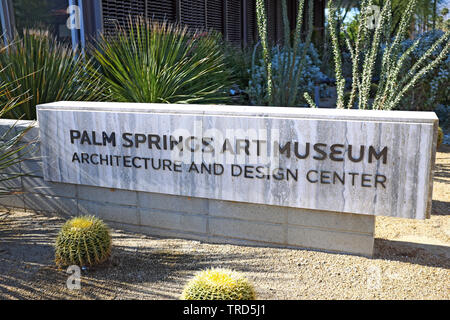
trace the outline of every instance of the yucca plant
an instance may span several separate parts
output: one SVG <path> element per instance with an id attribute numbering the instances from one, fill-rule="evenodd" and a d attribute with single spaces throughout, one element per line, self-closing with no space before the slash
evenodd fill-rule
<path id="1" fill-rule="evenodd" d="M 363 0 L 361 4 L 361 14 L 356 39 L 354 45 L 347 37 L 346 44 L 352 58 L 352 81 L 349 99 L 345 100 L 345 80 L 342 73 L 341 51 L 339 44 L 336 27 L 337 13 L 338 9 L 332 0 L 329 3 L 329 27 L 332 40 L 336 76 L 337 96 L 337 108 L 352 108 L 356 105 L 360 109 L 392 110 L 398 106 L 405 94 L 415 86 L 420 79 L 446 59 L 450 49 L 450 31 L 446 32 L 436 41 L 430 47 L 420 59 L 414 63 L 410 69 L 405 72 L 403 66 L 412 52 L 419 45 L 420 37 L 405 52 L 401 53 L 401 43 L 407 35 L 414 12 L 417 0 L 410 1 L 403 13 L 398 30 L 392 40 L 390 36 L 392 15 L 391 10 L 391 0 L 386 1 L 381 11 L 378 24 L 374 30 L 370 30 L 367 25 L 367 20 L 369 16 L 372 0 Z M 375 65 L 377 58 L 381 58 L 381 68 L 378 85 L 372 102 L 371 99 L 371 91 Z M 430 58 L 440 46 L 442 49 L 434 58 Z M 380 48 L 384 44 L 384 50 L 380 57 Z"/>
<path id="2" fill-rule="evenodd" d="M 214 268 L 198 272 L 186 285 L 183 291 L 181 299 L 186 300 L 256 300 L 256 295 L 253 286 L 243 275 L 235 271 L 228 269 Z"/>
<path id="3" fill-rule="evenodd" d="M 93 216 L 80 216 L 71 219 L 66 222 L 61 229 L 57 237 L 55 247 L 55 261 L 57 265 L 62 266 L 72 265 L 85 266 L 90 266 L 102 263 L 107 260 L 110 255 L 112 242 L 110 232 L 108 228 L 103 221 Z"/>
<path id="4" fill-rule="evenodd" d="M 15 87 L 14 93 L 15 97 L 20 95 L 28 99 L 18 107 L 11 109 L 7 116 L 11 118 L 32 120 L 36 119 L 36 112 L 35 108 L 36 104 L 65 100 L 85 101 L 90 100 L 102 100 L 106 97 L 102 96 L 104 92 L 103 85 L 95 71 L 92 61 L 81 54 L 77 50 L 73 50 L 70 45 L 61 43 L 47 30 L 31 30 L 24 30 L 22 36 L 17 34 L 14 40 L 7 46 L 0 49 L 0 69 L 4 70 L 0 75 L 0 82 L 9 83 Z M 5 103 L 14 97 L 7 93 L 1 97 L 0 103 Z"/>
<path id="5" fill-rule="evenodd" d="M 162 22 L 154 21 L 141 18 L 130 18 L 125 29 L 117 26 L 113 35 L 103 34 L 96 43 L 92 53 L 101 68 L 105 83 L 109 86 L 112 100 L 128 102 L 165 103 L 209 103 L 224 102 L 228 100 L 227 88 L 229 79 L 220 45 L 220 38 L 218 34 L 212 32 L 196 31 L 166 21 Z"/>
<path id="6" fill-rule="evenodd" d="M 301 75 L 304 70 L 307 53 L 310 48 L 313 26 L 313 10 L 314 1 L 310 0 L 308 2 L 307 22 L 308 20 L 306 39 L 302 46 L 301 38 L 305 0 L 299 0 L 296 24 L 293 39 L 291 39 L 290 23 L 289 23 L 286 0 L 281 1 L 283 27 L 284 34 L 283 45 L 276 46 L 275 50 L 271 50 L 267 34 L 267 18 L 264 0 L 257 0 L 256 5 L 258 30 L 267 79 L 266 87 L 268 104 L 276 106 L 292 106 L 296 105 L 300 79 Z M 273 68 L 273 57 L 277 57 L 276 64 L 278 68 Z"/>

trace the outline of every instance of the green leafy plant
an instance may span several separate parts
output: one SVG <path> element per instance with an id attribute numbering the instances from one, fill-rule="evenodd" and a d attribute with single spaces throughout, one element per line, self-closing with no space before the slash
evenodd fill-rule
<path id="1" fill-rule="evenodd" d="M 179 25 L 172 24 L 166 21 L 162 22 L 147 20 L 140 18 L 130 19 L 126 28 L 118 27 L 114 35 L 102 35 L 93 51 L 93 56 L 101 67 L 104 81 L 108 84 L 112 99 L 116 101 L 166 103 L 200 103 L 223 102 L 228 100 L 229 75 L 225 66 L 223 53 L 220 46 L 220 36 L 214 32 L 193 31 Z"/>
<path id="2" fill-rule="evenodd" d="M 0 69 L 4 70 L 0 75 L 0 82 L 8 83 L 15 87 L 14 96 L 22 95 L 27 100 L 16 108 L 11 109 L 7 114 L 9 118 L 35 120 L 36 114 L 35 106 L 42 103 L 66 100 L 104 100 L 102 84 L 95 70 L 91 60 L 84 57 L 68 45 L 60 43 L 47 30 L 24 30 L 22 36 L 17 35 L 13 42 L 9 45 L 0 49 Z M 0 103 L 4 104 L 13 97 L 8 92 L 1 97 Z"/>
<path id="3" fill-rule="evenodd" d="M 352 59 L 352 82 L 348 102 L 345 98 L 345 79 L 342 75 L 341 51 L 336 29 L 337 13 L 338 9 L 332 0 L 329 3 L 329 26 L 332 42 L 335 67 L 337 94 L 337 108 L 353 108 L 356 103 L 359 109 L 391 110 L 396 108 L 402 100 L 407 92 L 413 88 L 420 79 L 446 59 L 450 48 L 450 32 L 446 32 L 428 48 L 421 58 L 416 61 L 407 72 L 402 72 L 402 67 L 409 56 L 419 43 L 418 39 L 405 52 L 401 54 L 401 43 L 407 35 L 411 20 L 417 0 L 409 1 L 403 13 L 398 30 L 394 38 L 390 37 L 392 19 L 391 6 L 391 0 L 386 1 L 381 11 L 378 24 L 374 30 L 370 30 L 367 25 L 372 0 L 362 0 L 360 16 L 356 39 L 353 44 L 347 37 L 346 44 Z M 381 69 L 375 98 L 371 99 L 371 91 L 375 65 L 384 38 L 384 51 L 381 56 Z M 430 62 L 430 56 L 442 45 L 442 49 Z"/>
<path id="4" fill-rule="evenodd" d="M 313 28 L 313 1 L 309 0 L 307 18 L 308 23 L 306 39 L 302 46 L 301 38 L 303 19 L 303 15 L 305 0 L 299 0 L 299 6 L 294 34 L 291 40 L 290 24 L 288 19 L 287 4 L 286 0 L 281 0 L 282 8 L 282 16 L 284 36 L 284 42 L 282 48 L 277 48 L 275 54 L 269 43 L 267 33 L 267 20 L 264 0 L 256 0 L 257 16 L 257 22 L 264 65 L 266 77 L 265 91 L 267 92 L 267 105 L 286 106 L 294 106 L 298 104 L 297 96 L 299 92 L 307 90 L 299 90 L 301 76 L 305 69 L 307 53 L 310 47 Z M 275 63 L 273 60 L 274 56 L 278 59 Z M 251 68 L 255 69 L 255 62 Z"/>
<path id="5" fill-rule="evenodd" d="M 235 45 L 227 42 L 222 42 L 222 49 L 224 53 L 226 67 L 230 72 L 232 82 L 240 88 L 245 89 L 250 79 L 250 70 L 252 62 L 252 54 L 253 50 L 249 47 L 240 48 Z"/>
<path id="6" fill-rule="evenodd" d="M 227 269 L 213 269 L 215 268 L 201 271 L 196 274 L 194 278 L 187 283 L 183 291 L 181 299 L 186 300 L 252 300 L 256 299 L 255 291 L 251 283 L 243 276 L 238 272 Z"/>
<path id="7" fill-rule="evenodd" d="M 110 232 L 108 228 L 103 221 L 93 216 L 80 216 L 71 219 L 64 224 L 57 237 L 55 247 L 55 261 L 57 265 L 62 266 L 72 265 L 85 266 L 90 266 L 102 263 L 107 260 L 110 255 L 112 243 Z"/>

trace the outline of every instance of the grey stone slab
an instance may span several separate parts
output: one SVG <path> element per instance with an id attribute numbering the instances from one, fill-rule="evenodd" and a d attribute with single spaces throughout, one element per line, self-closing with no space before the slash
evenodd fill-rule
<path id="1" fill-rule="evenodd" d="M 357 233 L 322 230 L 313 228 L 308 228 L 296 226 L 288 226 L 287 235 L 287 244 L 308 248 L 324 250 L 328 251 L 345 252 L 372 257 L 374 240 L 373 235 Z"/>
<path id="2" fill-rule="evenodd" d="M 40 146 L 40 142 L 38 139 L 38 141 L 26 143 L 20 143 L 20 147 L 23 148 L 19 153 L 21 155 L 22 159 L 27 160 L 42 161 Z"/>
<path id="3" fill-rule="evenodd" d="M 0 124 L 0 140 L 8 140 L 16 136 L 17 134 L 15 127 L 20 123 L 16 120 L 10 119 L 1 119 Z"/>
<path id="4" fill-rule="evenodd" d="M 142 232 L 142 227 L 138 225 L 123 223 L 124 222 L 105 221 L 104 221 L 106 225 L 110 228 L 127 231 L 127 232 L 131 232 L 140 234 L 144 234 L 146 233 Z"/>
<path id="5" fill-rule="evenodd" d="M 149 208 L 156 209 L 167 210 L 175 212 L 187 212 L 195 214 L 208 214 L 208 199 L 195 198 L 191 197 L 167 195 L 167 194 L 154 193 L 138 192 L 138 207 L 143 208 Z"/>
<path id="6" fill-rule="evenodd" d="M 20 159 L 18 157 L 14 156 L 9 159 L 13 161 L 16 163 L 11 164 L 7 167 L 2 170 L 3 174 L 12 175 L 20 175 L 22 172 Z"/>
<path id="7" fill-rule="evenodd" d="M 133 191 L 129 191 L 125 190 L 110 188 L 101 188 L 88 186 L 78 185 L 78 195 L 79 199 L 88 200 L 99 202 L 112 203 L 123 205 L 136 206 L 137 204 L 137 193 Z"/>
<path id="8" fill-rule="evenodd" d="M 77 196 L 76 185 L 63 183 L 55 183 L 43 180 L 43 178 L 30 176 L 23 176 L 22 179 L 24 191 L 30 193 L 34 193 L 51 196 L 57 196 L 71 198 L 76 198 Z"/>
<path id="9" fill-rule="evenodd" d="M 94 215 L 99 217 L 102 219 L 119 223 L 138 225 L 140 224 L 139 215 L 136 207 L 128 206 L 123 206 L 114 204 L 110 204 L 85 200 L 79 200 L 78 203 L 79 210 L 79 214 L 84 215 Z"/>
<path id="10" fill-rule="evenodd" d="M 68 216 L 75 216 L 78 212 L 78 203 L 77 199 L 70 198 L 49 196 L 40 194 L 32 193 L 26 193 L 23 195 L 25 204 L 25 208 L 31 210 L 38 212 L 56 213 Z"/>
<path id="11" fill-rule="evenodd" d="M 204 215 L 198 215 L 187 213 L 166 212 L 151 210 L 139 209 L 140 217 L 140 225 L 148 227 L 154 227 L 175 230 L 188 232 L 203 233 L 207 233 L 207 217 Z"/>
<path id="12" fill-rule="evenodd" d="M 275 117 L 284 118 L 288 117 L 297 118 L 308 118 L 312 119 L 331 118 L 338 120 L 346 120 L 381 121 L 392 122 L 403 121 L 411 123 L 434 123 L 437 118 L 434 112 L 387 111 L 375 110 L 322 109 L 275 107 L 242 106 L 230 105 L 211 105 L 177 104 L 139 103 L 105 102 L 58 101 L 37 106 L 38 110 L 59 110 L 63 107 L 69 111 L 90 111 L 94 110 L 108 113 L 113 112 L 142 113 L 161 113 L 211 115 L 219 115 L 234 116 L 238 115 L 256 117 Z"/>
<path id="13" fill-rule="evenodd" d="M 51 181 L 192 197 L 327 211 L 423 219 L 429 216 L 431 187 L 430 180 L 432 176 L 436 117 L 435 113 L 411 112 L 251 107 L 198 106 L 146 104 L 62 102 L 38 106 L 38 114 L 45 178 Z M 169 146 L 171 137 L 183 138 L 184 148 L 181 160 Z M 214 165 L 223 166 L 223 172 L 213 172 Z M 192 154 L 188 149 L 192 147 L 197 151 Z M 198 166 L 193 170 L 192 163 Z"/>
<path id="14" fill-rule="evenodd" d="M 1 173 L 3 174 L 0 174 L 0 186 L 5 189 L 10 189 L 14 191 L 22 191 L 22 177 L 14 174 Z"/>
<path id="15" fill-rule="evenodd" d="M 302 209 L 288 208 L 288 218 L 287 220 L 289 225 L 319 228 L 328 229 L 338 231 L 342 231 L 362 233 L 366 233 L 373 236 L 375 224 L 375 216 L 367 215 L 358 215 L 347 213 L 320 211 L 314 211 Z"/>
<path id="16" fill-rule="evenodd" d="M 43 161 L 37 160 L 25 160 L 20 163 L 21 172 L 24 174 L 31 176 L 39 177 L 43 178 Z M 59 181 L 55 181 L 53 182 L 57 182 Z"/>
<path id="17" fill-rule="evenodd" d="M 0 175 L 0 186 L 5 195 L 0 195 L 0 207 L 7 208 L 13 208 L 24 209 L 23 191 L 22 184 L 22 177 L 15 174 L 10 174 L 4 173 Z M 9 168 L 3 171 L 15 173 L 21 171 L 15 171 L 14 168 Z M 17 168 L 21 168 L 18 165 Z"/>
<path id="18" fill-rule="evenodd" d="M 209 237 L 204 235 L 205 234 L 200 234 L 191 232 L 183 231 L 168 229 L 153 227 L 144 226 L 140 226 L 139 228 L 139 232 L 150 236 L 165 237 L 181 239 L 185 239 L 203 241 L 207 241 L 210 239 Z"/>
<path id="19" fill-rule="evenodd" d="M 271 222 L 276 223 L 285 223 L 287 218 L 287 213 L 290 208 L 255 204 L 215 200 L 209 200 L 209 213 L 211 216 L 255 221 Z"/>
<path id="20" fill-rule="evenodd" d="M 21 120 L 16 124 L 15 129 L 16 133 L 20 133 L 26 131 L 27 131 L 23 136 L 21 140 L 23 142 L 31 142 L 38 141 L 39 139 L 39 129 L 36 121 Z"/>
<path id="21" fill-rule="evenodd" d="M 209 217 L 209 233 L 214 236 L 222 236 L 263 242 L 283 244 L 285 243 L 285 230 L 284 225 L 259 222 L 231 219 L 217 218 Z"/>

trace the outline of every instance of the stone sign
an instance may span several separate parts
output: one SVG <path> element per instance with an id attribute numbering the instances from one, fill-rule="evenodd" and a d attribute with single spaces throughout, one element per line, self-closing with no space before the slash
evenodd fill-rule
<path id="1" fill-rule="evenodd" d="M 37 107 L 45 179 L 49 181 L 195 197 L 329 211 L 423 219 L 429 217 L 431 209 L 432 179 L 436 145 L 437 117 L 431 112 L 375 111 L 295 108 L 116 103 L 77 102 L 55 102 Z"/>

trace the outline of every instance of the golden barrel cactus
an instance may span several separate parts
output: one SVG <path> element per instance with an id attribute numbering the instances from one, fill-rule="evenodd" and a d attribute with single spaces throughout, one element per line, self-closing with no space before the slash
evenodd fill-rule
<path id="1" fill-rule="evenodd" d="M 256 298 L 255 291 L 252 284 L 243 276 L 234 270 L 220 269 L 209 269 L 198 272 L 193 279 L 187 283 L 183 291 L 181 299 L 186 300 L 253 300 Z"/>
<path id="2" fill-rule="evenodd" d="M 79 216 L 69 220 L 64 224 L 57 237 L 55 247 L 55 261 L 57 265 L 62 266 L 72 265 L 85 266 L 90 266 L 102 263 L 107 260 L 110 255 L 112 243 L 110 232 L 108 228 L 103 221 L 93 216 Z"/>

